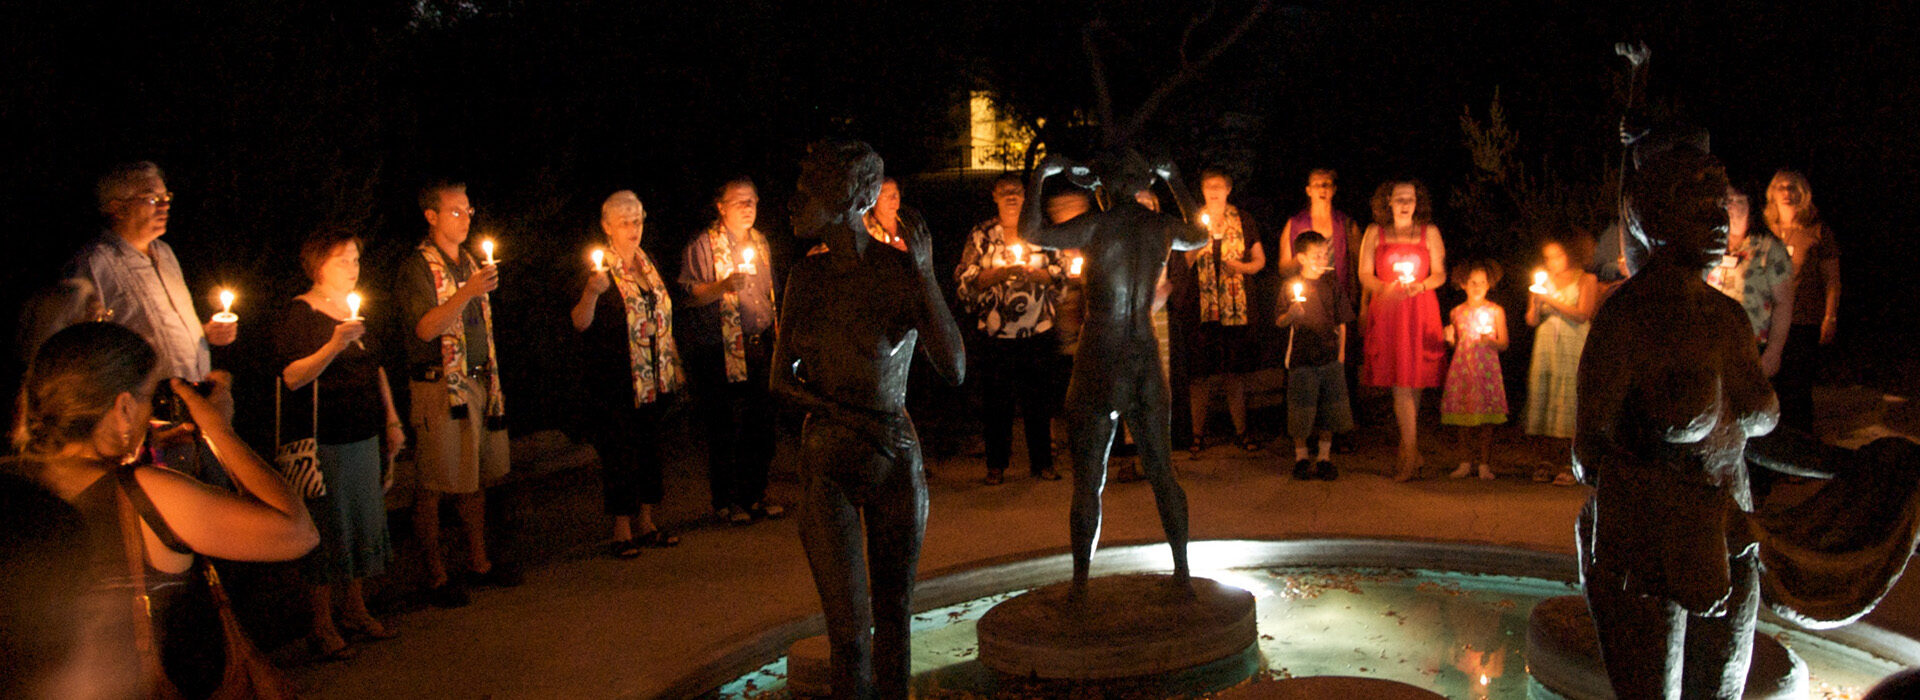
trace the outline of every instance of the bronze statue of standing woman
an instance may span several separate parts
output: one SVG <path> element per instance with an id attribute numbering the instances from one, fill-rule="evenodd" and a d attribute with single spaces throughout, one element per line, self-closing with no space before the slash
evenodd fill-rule
<path id="1" fill-rule="evenodd" d="M 865 143 L 828 140 L 810 147 L 792 204 L 795 235 L 824 241 L 792 268 L 773 356 L 771 393 L 807 415 L 797 448 L 803 492 L 797 523 L 827 619 L 834 696 L 907 698 L 910 673 L 909 634 L 912 586 L 926 521 L 927 499 L 919 441 L 904 406 L 909 369 L 917 343 L 943 379 L 957 385 L 964 375 L 964 345 L 931 269 L 931 242 L 920 227 L 907 231 L 906 252 L 873 240 L 861 219 L 874 204 L 881 185 L 883 162 Z"/>

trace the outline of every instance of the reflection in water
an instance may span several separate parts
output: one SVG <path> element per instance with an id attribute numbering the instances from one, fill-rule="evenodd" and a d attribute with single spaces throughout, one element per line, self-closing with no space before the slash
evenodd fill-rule
<path id="1" fill-rule="evenodd" d="M 1525 641 L 1528 613 L 1542 598 L 1579 593 L 1572 584 L 1544 579 L 1421 570 L 1320 567 L 1230 568 L 1197 574 L 1246 588 L 1255 595 L 1259 627 L 1258 658 L 1229 660 L 1213 668 L 1181 676 L 1174 687 L 1201 693 L 1218 688 L 1217 678 L 1243 678 L 1247 661 L 1261 665 L 1250 682 L 1324 675 L 1359 676 L 1394 680 L 1429 689 L 1451 698 L 1528 698 Z M 992 605 L 1021 592 L 1013 591 L 918 614 L 913 623 L 915 690 L 920 697 L 1034 696 L 1033 686 L 1004 687 L 978 664 L 975 623 Z M 1900 666 L 1810 634 L 1761 624 L 1761 633 L 1774 635 L 1807 661 L 1816 698 L 1855 697 Z M 721 698 L 784 697 L 784 657 L 736 680 L 719 691 Z M 1106 694 L 1145 697 L 1183 693 L 1156 681 Z"/>

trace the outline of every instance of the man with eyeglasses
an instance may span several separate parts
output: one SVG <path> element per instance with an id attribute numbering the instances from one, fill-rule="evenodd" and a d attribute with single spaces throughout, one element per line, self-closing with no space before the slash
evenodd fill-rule
<path id="1" fill-rule="evenodd" d="M 170 375 L 195 383 L 208 379 L 211 372 L 211 345 L 228 345 L 237 338 L 237 322 L 201 321 L 175 255 L 164 241 L 173 194 L 167 190 L 161 169 L 152 162 L 142 161 L 115 165 L 97 180 L 96 194 L 106 231 L 82 247 L 70 264 L 67 277 L 84 278 L 95 284 L 108 319 L 135 331 L 153 345 Z"/>
<path id="2" fill-rule="evenodd" d="M 464 184 L 441 180 L 422 188 L 419 201 L 429 232 L 412 254 L 403 256 L 396 273 L 394 297 L 403 314 L 403 328 L 412 331 L 404 341 L 411 389 L 411 418 L 416 448 L 417 491 L 413 529 L 420 540 L 428 571 L 429 601 L 442 608 L 468 605 L 467 584 L 517 586 L 522 578 L 515 567 L 489 559 L 485 541 L 484 486 L 505 476 L 509 469 L 508 439 L 493 333 L 493 317 L 487 294 L 499 287 L 497 264 L 479 264 L 465 246 L 474 213 Z M 448 575 L 440 546 L 439 514 L 442 497 L 451 497 L 467 546 L 467 577 Z"/>

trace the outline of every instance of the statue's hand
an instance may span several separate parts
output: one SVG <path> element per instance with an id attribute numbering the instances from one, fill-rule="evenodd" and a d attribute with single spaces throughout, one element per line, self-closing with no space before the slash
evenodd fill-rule
<path id="1" fill-rule="evenodd" d="M 1044 157 L 1037 167 L 1039 174 L 1044 178 L 1066 172 L 1068 168 L 1072 166 L 1072 162 L 1066 157 L 1056 153 Z"/>
<path id="2" fill-rule="evenodd" d="M 1152 172 L 1164 181 L 1172 181 L 1177 174 L 1177 168 L 1172 162 L 1168 161 L 1155 164 L 1152 167 Z"/>
<path id="3" fill-rule="evenodd" d="M 932 268 L 932 244 L 931 237 L 925 226 L 902 226 L 901 235 L 907 246 L 907 251 L 918 269 L 930 272 Z"/>

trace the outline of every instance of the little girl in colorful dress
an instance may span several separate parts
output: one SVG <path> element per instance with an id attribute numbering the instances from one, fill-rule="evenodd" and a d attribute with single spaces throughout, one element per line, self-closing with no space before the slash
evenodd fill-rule
<path id="1" fill-rule="evenodd" d="M 1479 478 L 1489 480 L 1496 478 L 1490 466 L 1493 427 L 1507 422 L 1507 402 L 1499 355 L 1508 345 L 1507 323 L 1504 308 L 1486 299 L 1487 291 L 1501 280 L 1501 267 L 1493 261 L 1470 261 L 1456 268 L 1450 277 L 1467 295 L 1467 301 L 1453 308 L 1443 332 L 1444 340 L 1455 348 L 1445 379 L 1441 407 L 1441 424 L 1458 426 L 1464 457 L 1450 477 L 1455 479 L 1469 477 L 1474 471 L 1476 453 Z"/>

